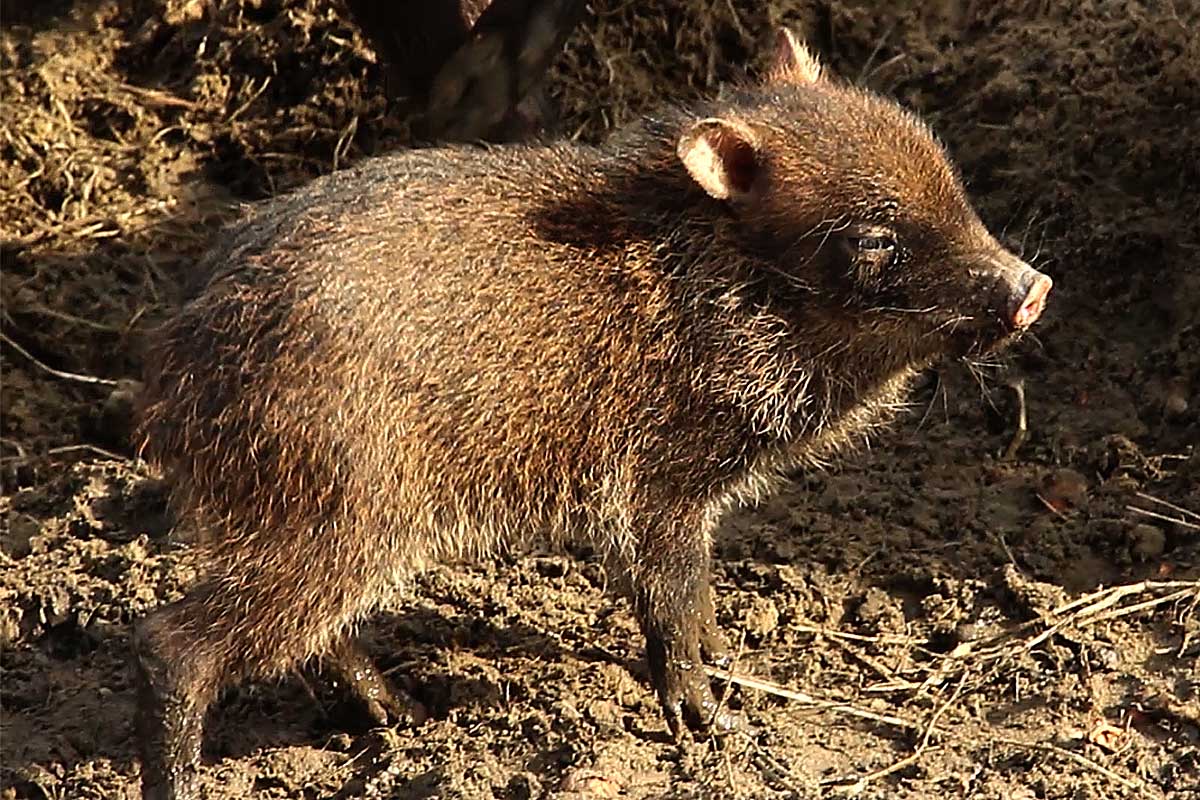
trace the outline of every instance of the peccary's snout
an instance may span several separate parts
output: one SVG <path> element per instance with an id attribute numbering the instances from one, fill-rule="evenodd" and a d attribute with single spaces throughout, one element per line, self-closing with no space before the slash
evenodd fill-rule
<path id="1" fill-rule="evenodd" d="M 1052 278 L 1026 265 L 1014 285 L 1009 304 L 1009 324 L 1016 330 L 1023 330 L 1032 325 L 1040 316 L 1045 306 L 1048 295 L 1053 285 Z"/>
<path id="2" fill-rule="evenodd" d="M 989 305 L 1003 327 L 1011 331 L 1022 331 L 1034 324 L 1043 312 L 1053 282 L 1051 278 L 1030 266 L 1006 250 L 1001 249 L 988 257 L 983 274 L 991 276 L 985 280 L 993 281 Z"/>

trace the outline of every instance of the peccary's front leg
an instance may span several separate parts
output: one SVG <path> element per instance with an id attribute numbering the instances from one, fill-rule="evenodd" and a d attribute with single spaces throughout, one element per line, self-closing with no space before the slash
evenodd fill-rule
<path id="1" fill-rule="evenodd" d="M 667 533 L 646 540 L 632 576 L 635 608 L 646 638 L 647 659 L 653 685 L 658 693 L 670 729 L 677 738 L 682 734 L 684 724 L 696 730 L 714 729 L 727 730 L 744 727 L 741 717 L 717 703 L 701 659 L 701 645 L 712 658 L 727 658 L 728 652 L 715 626 L 709 583 L 709 558 L 706 539 L 699 530 L 688 530 L 680 526 Z"/>
<path id="2" fill-rule="evenodd" d="M 428 715 L 423 705 L 397 688 L 380 672 L 362 644 L 348 634 L 341 639 L 323 659 L 326 670 L 330 673 L 334 684 L 339 684 L 360 702 L 371 721 L 376 725 L 385 726 L 390 724 L 419 725 L 427 719 Z"/>
<path id="3" fill-rule="evenodd" d="M 706 579 L 702 581 L 700 602 L 698 615 L 700 648 L 706 662 L 721 668 L 727 668 L 732 664 L 733 658 L 725 638 L 717 623 L 710 575 L 706 575 Z"/>

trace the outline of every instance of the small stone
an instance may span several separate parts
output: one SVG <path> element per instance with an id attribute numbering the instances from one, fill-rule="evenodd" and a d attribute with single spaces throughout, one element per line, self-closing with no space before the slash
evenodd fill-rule
<path id="1" fill-rule="evenodd" d="M 616 703 L 606 700 L 597 700 L 590 703 L 587 707 L 587 716 L 597 725 L 603 728 L 619 727 L 621 722 L 621 709 Z"/>
<path id="2" fill-rule="evenodd" d="M 1110 671 L 1115 670 L 1120 666 L 1120 657 L 1115 649 L 1107 647 L 1100 647 L 1095 650 L 1095 660 L 1105 669 Z"/>
<path id="3" fill-rule="evenodd" d="M 862 604 L 858 607 L 856 615 L 859 621 L 872 631 L 881 632 L 903 632 L 905 628 L 905 618 L 901 602 L 878 587 L 870 587 L 865 594 Z"/>
<path id="4" fill-rule="evenodd" d="M 581 769 L 570 772 L 564 779 L 561 787 L 562 791 L 574 793 L 583 797 L 594 798 L 616 798 L 621 794 L 622 788 L 616 780 L 592 770 Z"/>
<path id="5" fill-rule="evenodd" d="M 1177 416 L 1181 416 L 1189 409 L 1189 404 L 1186 398 L 1180 393 L 1169 393 L 1164 404 L 1166 410 L 1170 415 Z"/>
<path id="6" fill-rule="evenodd" d="M 574 722 L 579 720 L 582 715 L 576 706 L 568 700 L 563 700 L 557 704 L 555 711 L 555 715 L 558 719 L 569 722 Z"/>
<path id="7" fill-rule="evenodd" d="M 505 796 L 517 800 L 531 800 L 531 798 L 542 796 L 543 792 L 542 785 L 536 776 L 527 772 L 514 775 L 505 787 Z"/>
<path id="8" fill-rule="evenodd" d="M 751 608 L 745 614 L 744 625 L 747 632 L 760 638 L 765 637 L 777 628 L 779 623 L 779 612 L 774 602 L 765 597 L 755 596 L 751 604 Z"/>
<path id="9" fill-rule="evenodd" d="M 1129 537 L 1131 541 L 1133 555 L 1143 561 L 1153 560 L 1161 556 L 1165 550 L 1166 540 L 1165 532 L 1153 525 L 1142 523 L 1134 526 L 1129 532 Z"/>
<path id="10" fill-rule="evenodd" d="M 954 633 L 958 642 L 963 643 L 975 641 L 980 638 L 981 634 L 980 626 L 975 623 L 961 623 L 955 627 Z"/>
<path id="11" fill-rule="evenodd" d="M 1087 733 L 1086 740 L 1111 753 L 1119 752 L 1126 738 L 1125 732 L 1121 729 L 1104 720 L 1096 720 Z"/>
<path id="12" fill-rule="evenodd" d="M 99 421 L 100 431 L 105 441 L 124 446 L 130 442 L 133 428 L 136 401 L 143 388 L 139 382 L 122 379 L 105 400 L 100 410 Z"/>
<path id="13" fill-rule="evenodd" d="M 13 559 L 19 559 L 29 555 L 32 551 L 31 539 L 40 533 L 41 527 L 40 523 L 31 516 L 23 514 L 13 514 L 11 518 L 8 531 L 0 536 L 0 550 Z"/>
<path id="14" fill-rule="evenodd" d="M 1177 380 L 1170 383 L 1165 389 L 1163 399 L 1164 409 L 1168 416 L 1181 416 L 1187 412 L 1190 406 L 1187 389 L 1183 382 Z"/>
<path id="15" fill-rule="evenodd" d="M 348 752 L 353 744 L 352 738 L 348 735 L 344 733 L 340 733 L 331 737 L 328 742 L 328 748 L 337 752 Z"/>
<path id="16" fill-rule="evenodd" d="M 204 0 L 186 0 L 188 1 L 173 7 L 169 6 L 163 15 L 164 21 L 172 26 L 180 26 L 202 20 L 208 10 L 208 3 Z"/>

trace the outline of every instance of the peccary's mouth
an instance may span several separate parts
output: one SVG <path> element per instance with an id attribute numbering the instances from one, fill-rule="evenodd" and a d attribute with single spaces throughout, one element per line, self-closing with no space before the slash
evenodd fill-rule
<path id="1" fill-rule="evenodd" d="M 941 320 L 935 320 L 933 326 L 925 336 L 940 344 L 940 352 L 953 358 L 976 357 L 1003 350 L 1019 338 L 1025 329 L 1012 329 L 993 314 L 986 313 L 975 316 L 960 314 L 943 314 Z"/>
<path id="2" fill-rule="evenodd" d="M 1013 264 L 1006 264 L 995 278 L 993 283 L 976 295 L 986 299 L 986 304 L 967 313 L 941 312 L 931 317 L 933 335 L 944 335 L 949 349 L 956 356 L 979 356 L 1005 349 L 1018 339 L 1039 319 L 1045 308 L 1053 283 L 1049 277 L 1013 258 Z"/>

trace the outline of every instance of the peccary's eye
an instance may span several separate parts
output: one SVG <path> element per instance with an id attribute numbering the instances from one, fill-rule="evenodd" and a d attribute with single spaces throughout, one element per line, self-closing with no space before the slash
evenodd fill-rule
<path id="1" fill-rule="evenodd" d="M 894 231 L 887 227 L 876 225 L 858 225 L 850 227 L 840 238 L 842 249 L 848 268 L 858 281 L 875 280 L 893 265 L 900 255 L 900 248 Z"/>
<path id="2" fill-rule="evenodd" d="M 895 240 L 889 236 L 883 235 L 869 235 L 855 238 L 854 242 L 857 249 L 862 252 L 875 256 L 884 254 L 895 249 Z"/>

